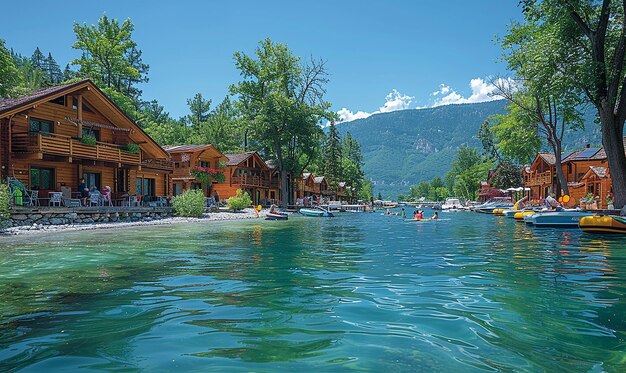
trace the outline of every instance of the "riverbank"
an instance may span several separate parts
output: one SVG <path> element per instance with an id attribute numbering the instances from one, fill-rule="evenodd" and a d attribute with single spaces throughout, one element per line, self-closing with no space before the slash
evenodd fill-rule
<path id="1" fill-rule="evenodd" d="M 177 217 L 170 217 L 145 221 L 119 222 L 92 223 L 84 224 L 67 224 L 51 225 L 35 224 L 24 226 L 10 227 L 0 231 L 0 236 L 9 236 L 29 234 L 47 234 L 55 232 L 80 231 L 134 227 L 180 224 L 185 223 L 194 223 L 218 221 L 257 219 L 254 209 L 249 208 L 238 212 L 228 212 L 222 211 L 218 212 L 206 213 L 200 218 Z M 266 212 L 261 210 L 258 219 L 264 218 Z"/>

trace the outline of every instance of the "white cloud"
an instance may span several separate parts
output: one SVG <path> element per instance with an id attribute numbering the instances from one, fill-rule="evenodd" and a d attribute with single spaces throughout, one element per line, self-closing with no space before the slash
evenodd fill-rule
<path id="1" fill-rule="evenodd" d="M 432 96 L 436 96 L 441 95 L 441 97 L 435 100 L 432 106 L 434 107 L 452 104 L 475 103 L 491 101 L 502 99 L 497 94 L 495 85 L 487 82 L 481 78 L 475 78 L 470 81 L 470 87 L 472 91 L 471 95 L 468 98 L 464 97 L 444 84 L 440 84 L 440 90 L 432 94 Z M 505 79 L 499 78 L 497 83 L 514 84 L 514 82 L 509 78 Z"/>
<path id="2" fill-rule="evenodd" d="M 355 113 L 345 108 L 343 108 L 336 113 L 339 115 L 339 122 L 347 122 L 352 121 L 357 119 L 361 119 L 369 117 L 372 114 L 362 111 L 358 111 Z"/>
<path id="3" fill-rule="evenodd" d="M 402 94 L 398 90 L 394 89 L 386 96 L 386 102 L 376 111 L 372 112 L 358 111 L 355 113 L 346 108 L 343 108 L 336 113 L 340 116 L 339 123 L 352 121 L 358 119 L 363 119 L 375 114 L 408 109 L 414 97 Z"/>

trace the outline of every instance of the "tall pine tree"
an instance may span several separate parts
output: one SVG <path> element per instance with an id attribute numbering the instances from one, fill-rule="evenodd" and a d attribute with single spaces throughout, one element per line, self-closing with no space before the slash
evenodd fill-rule
<path id="1" fill-rule="evenodd" d="M 336 196 L 338 185 L 342 177 L 342 160 L 341 141 L 337 130 L 334 121 L 330 121 L 328 134 L 325 146 L 325 154 L 326 158 L 324 168 L 324 174 L 328 181 L 331 192 Z"/>

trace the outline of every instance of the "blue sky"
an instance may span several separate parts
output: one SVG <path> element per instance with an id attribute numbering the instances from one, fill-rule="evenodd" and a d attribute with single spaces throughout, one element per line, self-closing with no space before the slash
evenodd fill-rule
<path id="1" fill-rule="evenodd" d="M 489 99 L 488 77 L 507 74 L 494 38 L 504 34 L 509 23 L 522 17 L 517 0 L 377 1 L 330 1 L 322 0 L 307 2 L 283 1 L 159 1 L 141 2 L 109 0 L 76 2 L 26 1 L 4 3 L 1 38 L 17 52 L 29 56 L 38 45 L 44 53 L 51 52 L 62 67 L 80 54 L 71 48 L 75 39 L 72 29 L 74 22 L 92 24 L 103 14 L 122 20 L 130 17 L 135 26 L 133 38 L 143 52 L 144 62 L 150 65 L 150 82 L 142 86 L 145 99 L 156 99 L 175 117 L 187 114 L 186 100 L 198 92 L 217 103 L 228 93 L 228 86 L 240 79 L 231 57 L 235 51 L 253 52 L 258 42 L 265 37 L 288 44 L 296 55 L 320 57 L 326 60 L 331 77 L 326 97 L 345 120 L 361 117 L 377 112 L 463 102 L 476 102 Z"/>

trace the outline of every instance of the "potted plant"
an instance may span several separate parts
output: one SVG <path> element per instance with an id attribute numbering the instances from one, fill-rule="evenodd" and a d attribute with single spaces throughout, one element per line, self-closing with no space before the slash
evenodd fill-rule
<path id="1" fill-rule="evenodd" d="M 84 135 L 80 138 L 80 142 L 86 145 L 95 146 L 97 143 L 97 141 L 95 137 L 91 135 L 87 134 L 82 134 Z"/>
<path id="2" fill-rule="evenodd" d="M 139 154 L 140 150 L 140 147 L 136 144 L 132 143 L 128 143 L 121 149 L 124 151 L 131 154 Z"/>

